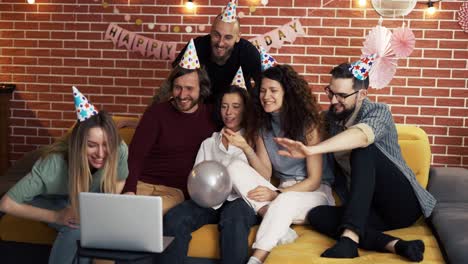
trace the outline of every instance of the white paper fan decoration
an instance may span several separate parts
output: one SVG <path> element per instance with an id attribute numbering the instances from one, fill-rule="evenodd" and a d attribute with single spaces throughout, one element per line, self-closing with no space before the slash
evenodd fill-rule
<path id="1" fill-rule="evenodd" d="M 372 54 L 377 54 L 376 59 L 369 73 L 369 86 L 376 89 L 380 89 L 386 87 L 392 79 L 396 71 L 397 59 L 391 47 L 392 33 L 387 28 L 382 26 L 379 24 L 371 30 L 367 36 L 362 49 L 362 57 L 366 57 Z"/>
<path id="2" fill-rule="evenodd" d="M 394 30 L 393 29 L 393 33 L 391 43 L 392 50 L 393 50 L 397 57 L 402 58 L 407 57 L 411 54 L 414 49 L 416 41 L 415 38 L 414 34 L 410 28 L 406 27 L 405 28 L 405 25 Z"/>

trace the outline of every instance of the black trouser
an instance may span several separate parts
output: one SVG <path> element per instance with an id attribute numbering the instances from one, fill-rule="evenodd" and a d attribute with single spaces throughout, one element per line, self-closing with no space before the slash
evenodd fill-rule
<path id="1" fill-rule="evenodd" d="M 163 253 L 156 257 L 156 263 L 161 264 L 165 263 L 170 264 L 184 263 L 187 254 L 190 241 L 192 237 L 191 233 L 206 224 L 218 224 L 218 229 L 220 233 L 219 240 L 221 253 L 221 263 L 226 264 L 232 264 L 247 263 L 249 256 L 249 252 L 248 237 L 250 232 L 250 228 L 258 222 L 257 216 L 252 208 L 242 199 L 239 198 L 233 201 L 227 201 L 217 210 L 201 207 L 191 200 L 187 200 L 168 211 L 164 218 L 164 235 L 176 237 L 174 240 Z"/>
<path id="2" fill-rule="evenodd" d="M 310 211 L 307 218 L 313 228 L 322 233 L 335 238 L 340 237 L 344 229 L 349 229 L 357 233 L 360 238 L 359 247 L 366 249 L 380 251 L 385 251 L 385 245 L 397 238 L 381 233 L 386 230 L 402 228 L 412 225 L 422 214 L 421 208 L 413 189 L 407 179 L 402 173 L 373 143 L 367 147 L 352 150 L 350 159 L 351 171 L 349 201 L 343 206 L 318 206 Z"/>

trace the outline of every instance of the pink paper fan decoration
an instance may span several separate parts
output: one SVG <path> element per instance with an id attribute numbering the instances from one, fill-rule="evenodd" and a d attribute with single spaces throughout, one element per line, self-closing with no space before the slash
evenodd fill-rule
<path id="1" fill-rule="evenodd" d="M 362 57 L 366 57 L 372 54 L 376 54 L 376 58 L 375 62 L 371 68 L 369 75 L 369 84 L 371 88 L 380 89 L 386 87 L 392 79 L 396 71 L 397 62 L 397 58 L 391 48 L 391 43 L 392 33 L 385 27 L 378 25 L 372 29 L 367 36 L 362 49 Z"/>
<path id="2" fill-rule="evenodd" d="M 395 53 L 397 57 L 402 58 L 407 57 L 411 54 L 414 49 L 416 40 L 414 35 L 411 29 L 408 28 L 403 26 L 394 30 L 393 33 L 391 41 L 391 45 L 394 53 Z"/>
<path id="3" fill-rule="evenodd" d="M 457 12 L 458 16 L 458 22 L 464 32 L 468 33 L 468 2 L 464 2 L 461 6 L 459 11 Z"/>

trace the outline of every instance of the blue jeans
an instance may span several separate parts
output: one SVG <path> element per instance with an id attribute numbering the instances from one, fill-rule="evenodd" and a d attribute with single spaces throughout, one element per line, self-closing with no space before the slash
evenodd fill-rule
<path id="1" fill-rule="evenodd" d="M 57 230 L 58 233 L 51 250 L 48 263 L 51 264 L 69 264 L 76 263 L 75 257 L 77 249 L 77 242 L 80 238 L 80 229 L 76 229 L 66 226 L 53 223 L 49 223 L 48 225 L 53 228 Z M 61 196 L 45 197 L 39 196 L 34 198 L 29 204 L 36 207 L 57 211 L 62 209 L 69 205 L 68 196 Z M 80 264 L 86 264 L 91 263 L 91 260 L 83 258 L 80 260 Z"/>
<path id="2" fill-rule="evenodd" d="M 164 235 L 176 237 L 171 244 L 164 252 L 157 257 L 158 263 L 177 264 L 182 264 L 187 255 L 189 245 L 191 238 L 191 233 L 206 224 L 218 224 L 220 235 L 221 263 L 226 264 L 233 264 L 246 263 L 249 257 L 248 236 L 250 232 L 250 228 L 258 222 L 257 216 L 251 207 L 242 199 L 237 199 L 233 201 L 226 201 L 221 208 L 217 210 L 201 207 L 191 200 L 187 200 L 170 210 L 164 217 Z"/>

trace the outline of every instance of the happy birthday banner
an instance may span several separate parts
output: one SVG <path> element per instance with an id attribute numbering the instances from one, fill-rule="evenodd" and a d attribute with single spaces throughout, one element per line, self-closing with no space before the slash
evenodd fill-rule
<path id="1" fill-rule="evenodd" d="M 252 43 L 252 44 L 258 48 L 262 47 L 268 52 L 272 47 L 278 49 L 283 46 L 284 41 L 287 41 L 291 43 L 295 41 L 297 36 L 301 36 L 305 35 L 304 30 L 298 18 L 278 28 L 264 34 L 248 40 Z"/>
<path id="2" fill-rule="evenodd" d="M 121 47 L 125 47 L 128 51 L 140 52 L 141 55 L 148 57 L 154 56 L 157 59 L 173 61 L 175 58 L 177 42 L 166 42 L 148 38 L 122 28 L 115 24 L 110 23 L 105 34 L 105 39 L 111 39 L 116 46 Z M 292 43 L 296 40 L 297 36 L 302 36 L 306 34 L 298 18 L 278 28 L 249 40 L 252 44 L 258 48 L 263 47 L 268 52 L 272 47 L 278 49 L 282 47 L 285 41 Z"/>
<path id="3" fill-rule="evenodd" d="M 127 50 L 141 53 L 141 55 L 148 57 L 154 56 L 156 59 L 169 60 L 174 61 L 176 52 L 176 47 L 177 43 L 173 42 L 165 42 L 148 38 L 129 31 L 111 23 L 107 29 L 105 35 L 105 39 L 111 39 L 116 46 L 120 47 L 124 46 Z"/>

